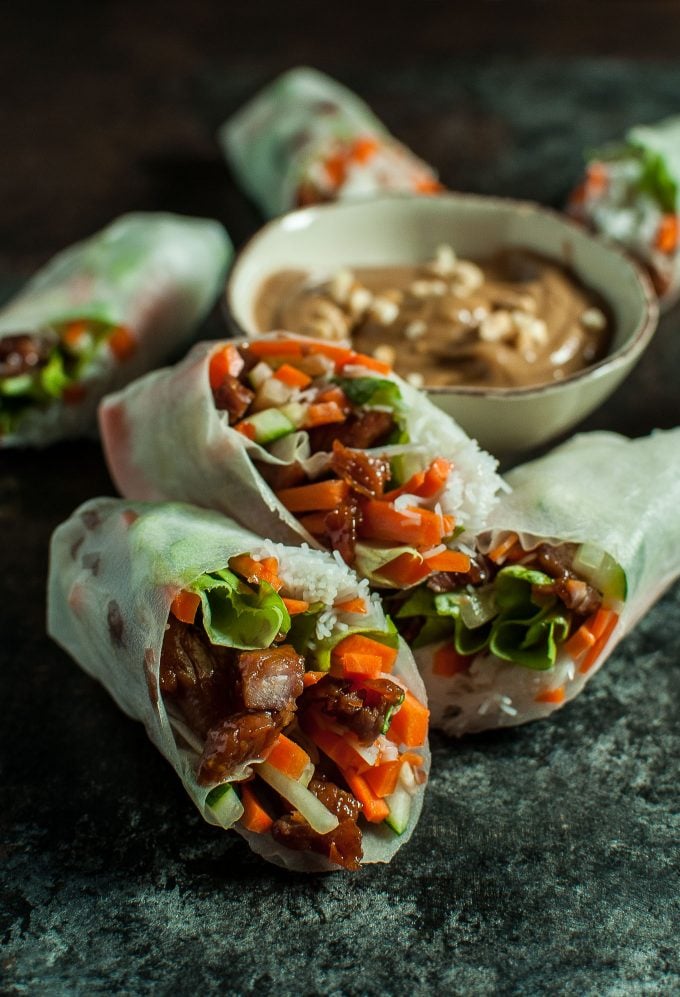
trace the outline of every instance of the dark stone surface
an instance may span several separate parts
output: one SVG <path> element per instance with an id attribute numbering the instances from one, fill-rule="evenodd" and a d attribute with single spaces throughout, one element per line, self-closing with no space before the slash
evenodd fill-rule
<path id="1" fill-rule="evenodd" d="M 435 735 L 431 789 L 417 833 L 392 864 L 350 876 L 292 877 L 258 861 L 240 839 L 205 825 L 146 736 L 44 634 L 44 589 L 48 539 L 53 528 L 87 497 L 112 490 L 96 443 L 74 443 L 36 452 L 0 455 L 1 623 L 0 992 L 13 994 L 422 993 L 668 994 L 679 990 L 678 812 L 680 587 L 670 591 L 627 638 L 581 698 L 546 723 L 451 743 Z M 1 72 L 22 84 L 20 101 L 3 107 L 7 141 L 3 154 L 0 265 L 5 293 L 41 259 L 128 208 L 164 208 L 217 215 L 240 242 L 258 221 L 231 183 L 211 137 L 216 123 L 274 71 L 321 50 L 299 44 L 239 48 L 238 30 L 256 31 L 243 11 L 220 49 L 216 16 L 197 13 L 186 29 L 141 12 L 138 30 L 124 20 L 144 5 L 97 6 L 85 19 L 57 20 L 54 9 L 31 30 L 29 7 L 10 24 Z M 432 25 L 419 56 L 408 61 L 388 53 L 360 69 L 343 34 L 334 55 L 324 50 L 315 60 L 366 95 L 395 132 L 440 166 L 445 182 L 464 189 L 529 196 L 558 205 L 578 167 L 581 147 L 615 135 L 626 124 L 676 111 L 680 80 L 678 66 L 629 61 L 516 54 L 476 57 L 473 40 L 450 58 Z M 669 313 L 635 373 L 583 428 L 609 428 L 635 435 L 680 423 L 680 311 Z"/>

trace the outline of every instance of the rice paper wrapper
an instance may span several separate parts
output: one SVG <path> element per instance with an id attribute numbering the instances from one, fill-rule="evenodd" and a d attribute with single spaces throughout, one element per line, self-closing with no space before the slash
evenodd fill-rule
<path id="1" fill-rule="evenodd" d="M 104 341 L 84 372 L 80 382 L 86 395 L 77 405 L 56 400 L 46 408 L 37 408 L 23 417 L 17 431 L 0 439 L 0 445 L 41 445 L 95 429 L 97 407 L 101 398 L 182 351 L 194 338 L 196 327 L 212 307 L 220 290 L 233 249 L 224 228 L 215 221 L 162 213 L 132 213 L 121 217 L 95 235 L 61 252 L 32 278 L 13 300 L 0 311 L 0 338 L 20 332 L 37 332 L 51 325 L 74 319 L 88 319 L 126 327 L 134 338 L 134 350 L 129 358 L 119 360 Z"/>
<path id="2" fill-rule="evenodd" d="M 227 414 L 216 409 L 209 380 L 210 357 L 225 343 L 209 342 L 197 344 L 180 364 L 153 373 L 104 400 L 100 412 L 101 437 L 110 471 L 120 494 L 139 500 L 179 500 L 222 511 L 256 533 L 287 543 L 319 545 L 286 508 L 259 473 L 256 462 L 281 465 L 307 460 L 295 445 L 286 453 L 276 445 L 277 457 L 229 426 Z M 422 452 L 430 460 L 440 455 L 455 463 L 442 510 L 455 516 L 471 535 L 486 525 L 502 481 L 496 473 L 496 462 L 422 394 L 392 373 L 388 378 L 399 386 L 404 404 L 411 443 L 398 449 Z M 287 334 L 286 338 L 310 344 L 315 341 Z M 382 453 L 394 448 L 381 447 L 373 452 Z M 379 376 L 362 370 L 362 376 Z M 274 335 L 259 338 L 276 339 Z"/>
<path id="3" fill-rule="evenodd" d="M 221 827 L 205 801 L 210 789 L 198 784 L 195 777 L 201 746 L 175 734 L 159 688 L 160 653 L 171 604 L 175 595 L 202 574 L 225 568 L 230 557 L 247 552 L 256 557 L 276 556 L 279 560 L 279 574 L 289 590 L 310 601 L 325 601 L 330 608 L 334 602 L 368 596 L 367 585 L 331 554 L 305 548 L 287 548 L 258 537 L 218 514 L 180 504 L 153 505 L 100 497 L 84 504 L 52 536 L 48 590 L 48 633 L 85 671 L 104 686 L 122 710 L 145 725 L 148 736 L 176 771 L 205 820 Z M 323 856 L 286 849 L 268 836 L 248 833 L 237 824 L 234 829 L 243 835 L 255 851 L 276 864 L 301 871 L 337 871 Z M 383 827 L 363 827 L 364 862 L 387 862 L 412 834 L 422 809 L 424 785 L 414 795 L 407 830 L 400 837 Z M 393 674 L 425 703 L 425 690 L 408 647 L 402 642 Z M 378 597 L 368 597 L 368 613 L 360 617 L 362 628 L 386 631 L 387 623 Z M 423 748 L 425 767 L 429 771 L 429 748 Z M 243 779 L 248 766 L 237 775 Z M 177 730 L 187 729 L 173 721 Z"/>
<path id="4" fill-rule="evenodd" d="M 680 225 L 680 116 L 674 116 L 653 125 L 638 125 L 628 130 L 623 140 L 589 154 L 585 177 L 571 194 L 568 205 L 568 212 L 602 234 L 621 244 L 642 262 L 649 270 L 663 305 L 669 306 L 680 292 L 680 241 L 677 236 Z"/>
<path id="5" fill-rule="evenodd" d="M 325 75 L 312 69 L 301 68 L 287 72 L 264 89 L 221 127 L 218 136 L 226 157 L 238 180 L 266 216 L 273 216 L 301 205 L 320 201 L 368 196 L 393 191 L 412 193 L 432 192 L 440 188 L 433 170 L 393 137 L 365 103 L 348 89 Z"/>
<path id="6" fill-rule="evenodd" d="M 414 652 L 428 690 L 433 725 L 455 735 L 518 724 L 545 716 L 563 704 L 536 702 L 537 694 L 564 687 L 566 703 L 578 695 L 619 642 L 680 574 L 680 429 L 655 432 L 649 437 L 631 440 L 617 434 L 602 432 L 579 435 L 544 457 L 518 467 L 506 476 L 513 492 L 502 497 L 490 518 L 490 529 L 479 538 L 482 549 L 491 550 L 508 531 L 517 533 L 527 550 L 541 543 L 593 543 L 614 558 L 625 572 L 627 592 L 616 627 L 595 664 L 584 674 L 563 650 L 552 669 L 540 672 L 487 655 L 479 655 L 468 671 L 450 678 L 432 674 L 435 645 Z"/>

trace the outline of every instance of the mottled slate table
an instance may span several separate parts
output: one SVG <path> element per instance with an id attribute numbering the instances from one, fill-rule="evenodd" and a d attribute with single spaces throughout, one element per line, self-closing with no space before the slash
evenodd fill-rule
<path id="1" fill-rule="evenodd" d="M 671 589 L 626 640 L 582 697 L 550 722 L 451 743 L 435 735 L 432 779 L 423 818 L 411 843 L 390 866 L 316 878 L 287 875 L 258 861 L 241 841 L 204 824 L 145 735 L 43 634 L 46 549 L 51 531 L 82 499 L 112 490 L 96 443 L 79 442 L 36 453 L 3 453 L 0 458 L 1 604 L 0 992 L 13 994 L 442 993 L 667 994 L 678 990 L 679 703 L 680 588 Z M 163 208 L 216 215 L 241 242 L 257 225 L 257 215 L 231 184 L 213 140 L 214 126 L 284 60 L 218 62 L 191 40 L 151 51 L 150 64 L 177 72 L 142 72 L 147 54 L 135 35 L 112 31 L 46 95 L 47 75 L 24 94 L 25 130 L 16 113 L 1 191 L 6 209 L 0 258 L 6 294 L 43 258 L 127 208 Z M 618 60 L 443 57 L 364 70 L 340 59 L 325 66 L 367 96 L 394 131 L 440 167 L 445 183 L 461 189 L 529 196 L 558 206 L 579 166 L 579 148 L 615 135 L 627 124 L 677 111 L 680 71 L 676 66 Z M 628 382 L 582 428 L 610 428 L 634 435 L 680 423 L 680 311 L 667 314 L 650 349 Z M 43 24 L 35 57 L 49 57 L 50 37 Z M 217 314 L 206 331 L 219 334 Z"/>

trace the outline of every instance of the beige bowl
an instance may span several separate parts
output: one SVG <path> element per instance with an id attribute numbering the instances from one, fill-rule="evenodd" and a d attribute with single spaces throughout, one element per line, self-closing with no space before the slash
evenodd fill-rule
<path id="1" fill-rule="evenodd" d="M 532 203 L 470 195 L 446 194 L 435 197 L 386 197 L 370 201 L 317 206 L 291 212 L 265 225 L 241 251 L 229 275 L 225 298 L 231 322 L 237 334 L 258 335 L 253 306 L 263 280 L 278 270 L 296 268 L 327 274 L 343 267 L 420 263 L 432 257 L 437 246 L 448 242 L 461 257 L 480 259 L 506 247 L 531 249 L 568 266 L 587 286 L 600 293 L 610 307 L 616 324 L 613 344 L 606 358 L 562 380 L 528 388 L 426 387 L 431 400 L 460 423 L 482 446 L 503 457 L 543 444 L 576 425 L 609 396 L 630 371 L 652 337 L 658 318 L 657 300 L 647 275 L 621 250 L 589 234 L 563 216 Z"/>

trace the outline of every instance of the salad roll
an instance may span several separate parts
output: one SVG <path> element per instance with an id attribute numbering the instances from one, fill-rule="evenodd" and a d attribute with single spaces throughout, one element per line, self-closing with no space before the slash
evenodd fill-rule
<path id="1" fill-rule="evenodd" d="M 428 689 L 434 724 L 455 735 L 513 725 L 544 717 L 575 697 L 648 608 L 680 574 L 680 429 L 633 440 L 606 432 L 579 435 L 542 458 L 518 467 L 506 476 L 513 490 L 502 497 L 471 552 L 471 569 L 466 576 L 446 573 L 430 577 L 423 585 L 386 603 L 401 633 L 411 645 Z"/>
<path id="2" fill-rule="evenodd" d="M 208 823 L 237 830 L 257 853 L 277 864 L 299 871 L 357 869 L 362 863 L 388 861 L 411 834 L 419 817 L 429 763 L 427 740 L 428 715 L 424 689 L 409 650 L 386 619 L 379 602 L 344 564 L 323 551 L 288 547 L 260 539 L 219 514 L 180 504 L 155 505 L 97 498 L 85 504 L 56 531 L 52 540 L 48 600 L 48 632 L 85 671 L 102 683 L 125 713 L 144 724 L 150 738 L 176 771 L 192 799 Z"/>
<path id="3" fill-rule="evenodd" d="M 339 199 L 363 197 L 392 191 L 419 194 L 434 193 L 442 189 L 433 170 L 391 135 L 363 101 L 350 91 L 327 76 L 312 69 L 301 68 L 287 72 L 268 86 L 220 128 L 219 139 L 226 157 L 238 180 L 266 216 L 273 216 L 296 207 Z"/>
<path id="4" fill-rule="evenodd" d="M 592 153 L 587 164 L 584 178 L 569 197 L 568 212 L 601 233 L 619 242 L 647 267 L 660 297 L 670 300 L 680 291 L 680 196 L 680 115 L 650 126 L 637 126 L 630 129 L 622 142 L 614 143 Z"/>
<path id="5" fill-rule="evenodd" d="M 59 439 L 82 435 L 96 428 L 96 408 L 104 394 L 123 385 L 185 349 L 218 294 L 231 253 L 231 244 L 222 226 L 214 221 L 157 213 L 137 213 L 123 216 L 90 238 L 59 253 L 0 311 L 0 446 L 44 445 Z"/>
<path id="6" fill-rule="evenodd" d="M 466 571 L 470 563 L 462 546 L 485 525 L 501 484 L 495 461 L 422 394 L 395 375 L 387 365 L 338 345 L 289 334 L 276 334 L 251 340 L 201 343 L 178 366 L 155 372 L 104 400 L 100 413 L 101 434 L 110 471 L 121 494 L 139 500 L 180 500 L 220 510 L 255 532 L 285 542 L 331 548 L 375 586 L 403 588 L 440 571 Z"/>

